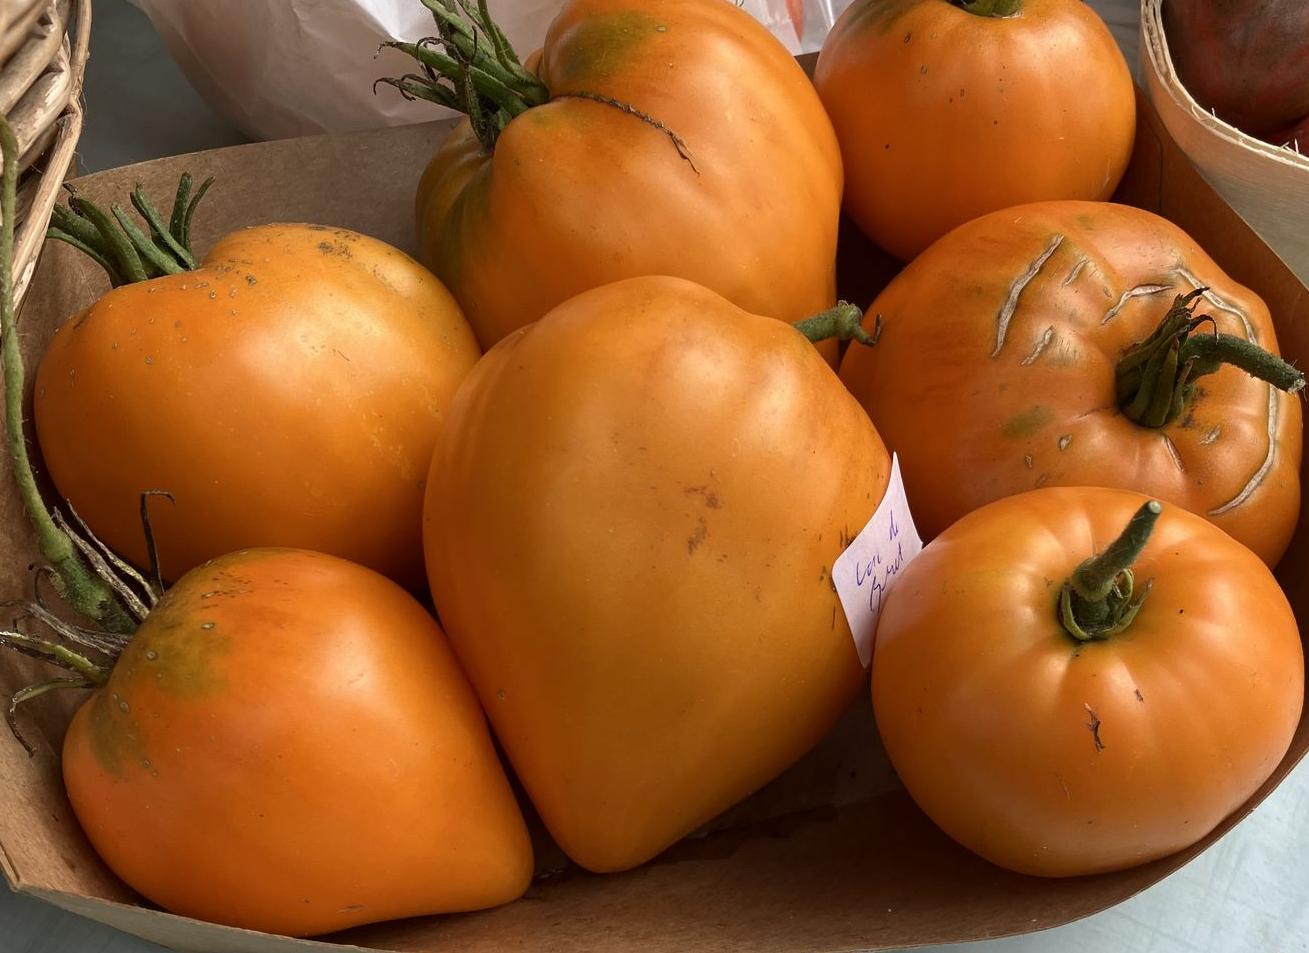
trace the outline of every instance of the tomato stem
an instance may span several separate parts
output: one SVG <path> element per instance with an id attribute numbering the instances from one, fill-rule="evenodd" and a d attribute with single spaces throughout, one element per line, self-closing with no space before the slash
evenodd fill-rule
<path id="1" fill-rule="evenodd" d="M 418 62 L 423 74 L 411 73 L 399 77 L 378 79 L 374 85 L 393 85 L 406 100 L 422 99 L 465 114 L 487 153 L 493 152 L 498 138 L 511 120 L 529 109 L 550 102 L 553 95 L 541 79 L 523 67 L 502 30 L 491 17 L 485 0 L 420 0 L 433 15 L 439 35 L 423 38 L 416 43 L 386 42 L 381 47 L 398 49 Z M 572 90 L 553 97 L 589 100 L 616 109 L 663 132 L 698 176 L 699 171 L 683 138 L 663 122 L 629 103 L 596 91 Z"/>
<path id="2" fill-rule="evenodd" d="M 189 172 L 183 172 L 180 177 L 171 217 L 169 230 L 189 256 L 191 245 L 191 228 L 196 209 L 213 183 L 214 177 L 207 177 L 192 196 L 190 192 L 193 180 Z M 146 201 L 142 187 L 138 184 L 133 194 L 135 203 L 135 196 L 140 193 L 142 201 Z M 192 268 L 199 267 L 192 257 Z"/>
<path id="3" fill-rule="evenodd" d="M 1132 622 L 1149 592 L 1150 582 L 1135 596 L 1135 582 L 1132 566 L 1146 545 L 1162 510 L 1162 503 L 1152 499 L 1139 508 L 1122 532 L 1102 554 L 1083 560 L 1064 584 L 1060 592 L 1059 617 L 1066 631 L 1078 641 L 1103 640 L 1123 630 Z"/>
<path id="4" fill-rule="evenodd" d="M 874 331 L 870 335 L 862 326 L 864 315 L 858 306 L 842 301 L 832 308 L 794 323 L 793 326 L 814 344 L 834 337 L 843 342 L 852 340 L 869 347 L 875 346 L 881 334 L 882 320 L 880 313 L 874 317 Z"/>
<path id="5" fill-rule="evenodd" d="M 25 372 L 16 326 L 13 293 L 13 257 L 18 148 L 12 127 L 0 116 L 0 149 L 3 153 L 3 170 L 0 178 L 0 280 L 0 363 L 4 371 L 6 436 L 13 475 L 25 508 L 35 529 L 41 554 L 53 567 L 55 588 L 74 610 L 113 632 L 129 633 L 135 630 L 135 623 L 116 598 L 107 584 L 93 573 L 79 553 L 68 533 L 59 526 L 40 494 L 29 455 L 23 425 L 23 408 Z"/>
<path id="6" fill-rule="evenodd" d="M 950 0 L 955 4 L 968 12 L 979 16 L 999 18 L 1012 16 L 1020 12 L 1022 5 L 1022 0 Z"/>
<path id="7" fill-rule="evenodd" d="M 35 684 L 24 687 L 13 694 L 6 712 L 6 721 L 11 733 L 31 758 L 36 754 L 36 747 L 28 741 L 17 722 L 17 713 L 19 706 L 54 690 L 61 689 L 80 689 L 96 687 L 95 683 L 90 682 L 80 675 L 57 677 Z"/>
<path id="8" fill-rule="evenodd" d="M 137 580 L 146 591 L 147 599 L 151 599 L 151 609 L 163 594 L 165 589 L 158 549 L 149 510 L 149 500 L 154 497 L 161 497 L 174 504 L 176 499 L 171 492 L 164 490 L 147 490 L 140 495 L 140 515 L 148 557 L 149 571 L 149 581 L 137 575 Z"/>
<path id="9" fill-rule="evenodd" d="M 389 42 L 382 46 L 397 49 L 412 57 L 437 76 L 459 81 L 471 79 L 476 96 L 490 101 L 494 107 L 504 112 L 506 121 L 534 106 L 546 102 L 547 94 L 543 85 L 537 80 L 530 86 L 519 85 L 491 61 L 478 65 L 458 60 L 433 48 L 430 44 L 436 39 L 430 38 L 421 43 Z M 448 94 L 440 98 L 440 104 L 466 112 L 470 108 L 487 109 L 474 98 L 466 104 L 460 90 L 446 87 L 425 77 L 409 76 L 411 83 L 419 85 L 432 85 Z M 395 85 L 403 93 L 407 90 L 394 80 L 384 79 L 379 82 Z"/>
<path id="10" fill-rule="evenodd" d="M 75 672 L 88 683 L 97 685 L 102 684 L 108 679 L 107 671 L 82 654 L 57 643 L 15 631 L 0 631 L 0 644 Z"/>
<path id="11" fill-rule="evenodd" d="M 166 274 L 177 274 L 196 269 L 198 265 L 190 246 L 190 227 L 196 208 L 214 179 L 206 179 L 195 193 L 191 195 L 192 177 L 185 172 L 180 179 L 169 224 L 165 226 L 162 218 L 139 183 L 131 193 L 131 202 L 149 228 L 149 236 L 133 221 L 122 206 L 113 204 L 110 215 L 68 186 L 68 206 L 55 206 L 47 236 L 70 244 L 89 256 L 105 270 L 113 287 L 143 281 Z"/>
<path id="12" fill-rule="evenodd" d="M 0 364 L 4 371 L 6 439 L 14 478 L 47 565 L 36 568 L 34 602 L 2 604 L 47 627 L 68 645 L 18 630 L 0 630 L 0 647 L 60 667 L 73 673 L 21 688 L 11 696 L 5 715 L 8 727 L 30 756 L 36 750 L 17 725 L 18 706 L 58 689 L 85 689 L 105 685 L 113 666 L 139 624 L 157 602 L 162 588 L 146 510 L 148 494 L 142 497 L 142 511 L 151 555 L 154 586 L 101 542 L 69 507 L 80 531 L 71 526 L 60 512 L 47 507 L 38 489 L 23 429 L 25 370 L 16 328 L 13 271 L 18 145 L 10 124 L 0 115 L 0 321 Z M 208 181 L 191 197 L 189 176 L 182 177 L 168 229 L 138 185 L 131 200 L 163 247 L 148 239 L 117 205 L 113 210 L 118 229 L 101 210 L 74 194 L 62 213 L 66 227 L 52 229 L 53 236 L 69 242 L 100 262 L 115 284 L 146 277 L 154 271 L 172 272 L 195 266 L 189 250 L 189 224 Z M 47 607 L 41 592 L 41 580 L 48 580 L 59 597 L 98 628 L 89 628 L 69 621 Z M 133 590 L 132 582 L 140 587 L 144 597 Z M 87 650 L 105 661 L 93 661 Z"/>
<path id="13" fill-rule="evenodd" d="M 485 0 L 420 0 L 433 15 L 438 35 L 421 39 L 418 43 L 390 42 L 382 45 L 404 51 L 420 65 L 422 72 L 376 81 L 396 88 L 406 99 L 423 99 L 466 114 L 485 149 L 490 152 L 509 121 L 526 110 L 549 101 L 549 91 L 541 80 L 523 67 L 505 34 L 491 16 Z"/>
<path id="14" fill-rule="evenodd" d="M 6 713 L 6 721 L 11 732 L 31 757 L 36 748 L 29 742 L 17 723 L 18 707 L 55 689 L 81 689 L 102 686 L 107 682 L 112 665 L 128 642 L 129 637 L 82 628 L 59 618 L 39 602 L 25 604 L 5 603 L 4 608 L 20 607 L 26 615 L 46 625 L 69 642 L 104 656 L 109 660 L 107 664 L 97 664 L 81 651 L 16 630 L 0 630 L 0 646 L 72 672 L 71 676 L 57 677 L 21 688 L 11 696 Z"/>
<path id="15" fill-rule="evenodd" d="M 1159 428 L 1179 418 L 1192 398 L 1197 380 L 1230 364 L 1284 391 L 1294 393 L 1306 386 L 1303 373 L 1278 356 L 1242 337 L 1218 332 L 1211 316 L 1196 316 L 1194 311 L 1208 288 L 1200 288 L 1186 295 L 1179 295 L 1151 336 L 1132 347 L 1120 360 L 1116 369 L 1116 387 L 1118 404 L 1124 415 L 1143 426 Z M 1197 333 L 1205 324 L 1214 325 L 1212 333 Z"/>

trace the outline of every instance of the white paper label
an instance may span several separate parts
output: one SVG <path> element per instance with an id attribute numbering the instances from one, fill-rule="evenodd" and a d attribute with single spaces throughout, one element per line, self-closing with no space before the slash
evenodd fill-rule
<path id="1" fill-rule="evenodd" d="M 833 565 L 832 576 L 862 664 L 866 668 L 870 663 L 877 624 L 886 596 L 905 567 L 923 548 L 909 509 L 897 457 L 893 455 L 890 479 L 884 498 L 866 525 Z"/>

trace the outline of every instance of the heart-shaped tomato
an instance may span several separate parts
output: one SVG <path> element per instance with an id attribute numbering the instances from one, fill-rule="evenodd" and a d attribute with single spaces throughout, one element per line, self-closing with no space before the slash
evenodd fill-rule
<path id="1" fill-rule="evenodd" d="M 76 713 L 63 746 L 63 775 L 77 818 L 102 859 L 130 886 L 171 912 L 251 930 L 305 936 L 396 918 L 484 908 L 517 899 L 531 880 L 532 854 L 527 832 L 473 694 L 439 628 L 413 597 L 375 572 L 331 556 L 306 551 L 266 549 L 231 553 L 196 568 L 165 593 L 116 662 L 107 680 Z"/>
<path id="2" fill-rule="evenodd" d="M 614 871 L 641 863 L 776 776 L 825 734 L 864 682 L 863 670 L 831 579 L 832 564 L 878 506 L 888 483 L 891 463 L 876 430 L 803 334 L 775 319 L 750 315 L 702 286 L 671 278 L 643 278 L 607 285 L 574 298 L 490 350 L 456 394 L 433 459 L 425 508 L 425 542 L 431 588 L 443 623 L 522 782 L 557 841 L 575 861 L 595 871 Z"/>

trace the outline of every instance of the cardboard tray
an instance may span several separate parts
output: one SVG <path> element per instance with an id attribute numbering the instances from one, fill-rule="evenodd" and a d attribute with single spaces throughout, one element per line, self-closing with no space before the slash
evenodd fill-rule
<path id="1" fill-rule="evenodd" d="M 210 953 L 370 950 L 467 953 L 645 951 L 804 953 L 885 949 L 997 937 L 1053 927 L 1110 907 L 1160 880 L 1209 846 L 1265 798 L 1309 748 L 1309 714 L 1302 720 L 1286 757 L 1259 792 L 1207 839 L 1186 852 L 1123 873 L 1044 881 L 1008 873 L 959 848 L 925 819 L 900 788 L 878 746 L 866 696 L 817 750 L 779 780 L 718 821 L 713 831 L 688 839 L 639 870 L 600 877 L 569 867 L 542 838 L 542 874 L 521 901 L 489 912 L 373 925 L 320 941 L 289 940 L 187 920 L 146 907 L 100 863 L 80 832 L 59 784 L 57 755 L 64 727 L 79 698 L 46 697 L 24 716 L 39 729 L 40 752 L 31 761 L 5 731 L 0 734 L 0 866 L 13 889 L 177 950 Z M 199 249 L 235 227 L 278 219 L 348 226 L 407 248 L 413 245 L 411 190 L 448 124 L 255 144 L 147 163 L 83 178 L 78 187 L 97 200 L 119 199 L 138 180 L 153 194 L 168 194 L 183 169 L 220 180 L 197 225 Z M 1259 291 L 1271 306 L 1285 354 L 1302 366 L 1309 365 L 1309 291 L 1196 173 L 1143 97 L 1137 151 L 1118 198 L 1165 215 L 1193 235 L 1233 278 Z M 48 247 L 19 321 L 30 367 L 58 324 L 106 287 L 93 266 L 60 244 Z M 7 472 L 0 472 L 0 519 L 9 543 L 0 554 L 0 592 L 9 597 L 28 593 L 35 546 Z M 844 295 L 865 305 L 897 268 L 847 227 L 842 237 L 841 284 Z M 1305 629 L 1309 631 L 1308 538 L 1304 521 L 1279 572 Z M 0 655 L 0 691 L 11 692 L 32 678 L 26 661 Z"/>

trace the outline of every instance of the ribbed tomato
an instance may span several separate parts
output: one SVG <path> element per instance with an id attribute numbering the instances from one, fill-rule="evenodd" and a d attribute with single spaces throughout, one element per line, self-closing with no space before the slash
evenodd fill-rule
<path id="1" fill-rule="evenodd" d="M 480 82 L 475 106 L 468 102 L 456 77 L 437 84 L 397 81 L 405 91 L 476 113 L 479 119 L 462 123 L 436 153 L 416 195 L 422 260 L 447 282 L 485 347 L 580 292 L 616 280 L 653 274 L 678 276 L 700 283 L 752 312 L 794 321 L 833 305 L 835 244 L 842 185 L 841 159 L 830 121 L 803 70 L 769 31 L 732 3 L 713 0 L 571 0 L 563 5 L 530 69 L 505 65 L 490 33 L 451 14 L 437 14 L 448 25 L 452 46 L 499 82 Z M 433 50 L 406 46 L 436 73 L 460 75 Z"/>
<path id="2" fill-rule="evenodd" d="M 1200 513 L 1273 564 L 1287 548 L 1300 512 L 1301 374 L 1278 358 L 1274 326 L 1263 300 L 1228 277 L 1180 228 L 1155 215 L 1126 205 L 1058 201 L 1018 207 L 976 219 L 934 244 L 891 282 L 869 309 L 884 322 L 878 346 L 849 350 L 840 373 L 901 459 L 909 500 L 926 539 L 972 510 L 1000 497 L 1047 485 L 1111 486 L 1140 491 Z"/>

